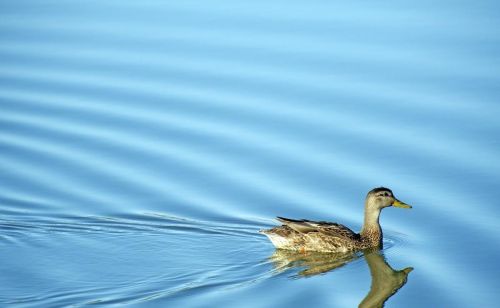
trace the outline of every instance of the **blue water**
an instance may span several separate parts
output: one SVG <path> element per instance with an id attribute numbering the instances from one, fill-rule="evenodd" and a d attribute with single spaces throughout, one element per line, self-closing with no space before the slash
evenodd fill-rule
<path id="1" fill-rule="evenodd" d="M 0 15 L 0 306 L 31 307 L 80 306 L 90 304 L 185 307 L 355 307 L 386 283 L 398 292 L 386 299 L 385 307 L 495 307 L 500 299 L 500 217 L 499 213 L 500 151 L 500 5 L 494 1 L 391 1 L 381 2 L 359 1 L 217 1 L 1 1 Z M 382 214 L 385 250 L 342 259 L 314 255 L 294 256 L 276 254 L 272 244 L 257 230 L 275 225 L 274 216 L 339 221 L 357 231 L 362 225 L 364 196 L 371 189 L 382 185 L 392 189 L 398 198 L 414 206 L 412 210 L 388 208 Z"/>

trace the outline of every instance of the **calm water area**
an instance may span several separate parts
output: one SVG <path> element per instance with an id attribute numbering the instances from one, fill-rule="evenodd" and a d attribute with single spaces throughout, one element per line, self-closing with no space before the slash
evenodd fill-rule
<path id="1" fill-rule="evenodd" d="M 500 4 L 496 1 L 114 1 L 8 1 L 0 1 L 0 307 L 76 307 L 89 305 L 153 307 L 374 307 L 385 303 L 385 307 L 500 307 Z M 343 257 L 327 254 L 297 254 L 276 250 L 259 230 L 276 226 L 275 216 L 335 221 L 359 231 L 363 220 L 363 203 L 367 192 L 377 186 L 390 187 L 398 198 L 414 207 L 410 210 L 391 208 L 383 210 L 384 249 Z"/>

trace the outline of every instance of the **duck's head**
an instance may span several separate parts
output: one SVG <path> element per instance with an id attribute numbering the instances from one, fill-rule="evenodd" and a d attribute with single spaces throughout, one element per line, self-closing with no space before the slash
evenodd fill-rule
<path id="1" fill-rule="evenodd" d="M 396 198 L 390 189 L 381 187 L 370 190 L 367 195 L 365 204 L 367 209 L 374 210 L 380 210 L 386 207 L 392 206 L 396 207 L 405 208 L 409 209 L 412 208 L 411 206 L 402 202 Z"/>

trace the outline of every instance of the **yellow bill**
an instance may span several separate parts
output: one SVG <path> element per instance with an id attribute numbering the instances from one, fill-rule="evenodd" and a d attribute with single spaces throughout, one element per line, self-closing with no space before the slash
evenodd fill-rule
<path id="1" fill-rule="evenodd" d="M 409 205 L 404 203 L 405 202 L 398 201 L 400 200 L 395 200 L 393 204 L 391 204 L 395 207 L 410 209 L 413 207 Z"/>

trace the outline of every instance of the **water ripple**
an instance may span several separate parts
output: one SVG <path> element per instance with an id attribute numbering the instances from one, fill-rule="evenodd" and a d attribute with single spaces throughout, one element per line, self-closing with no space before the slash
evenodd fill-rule
<path id="1" fill-rule="evenodd" d="M 0 190 L 1 303 L 5 305 L 46 306 L 101 304 L 142 304 L 238 306 L 248 301 L 254 307 L 274 305 L 356 306 L 365 295 L 357 287 L 367 274 L 363 257 L 327 275 L 289 282 L 296 269 L 279 270 L 272 267 L 270 243 L 255 231 L 273 225 L 274 215 L 339 221 L 358 230 L 362 221 L 364 193 L 375 186 L 390 186 L 399 198 L 415 205 L 411 213 L 388 209 L 382 214 L 387 262 L 416 267 L 406 289 L 390 299 L 394 306 L 460 306 L 491 306 L 499 282 L 492 269 L 498 256 L 499 221 L 495 214 L 500 169 L 499 74 L 498 5 L 492 2 L 462 3 L 341 3 L 239 2 L 175 3 L 115 1 L 64 4 L 53 2 L 5 1 L 0 4 Z"/>

